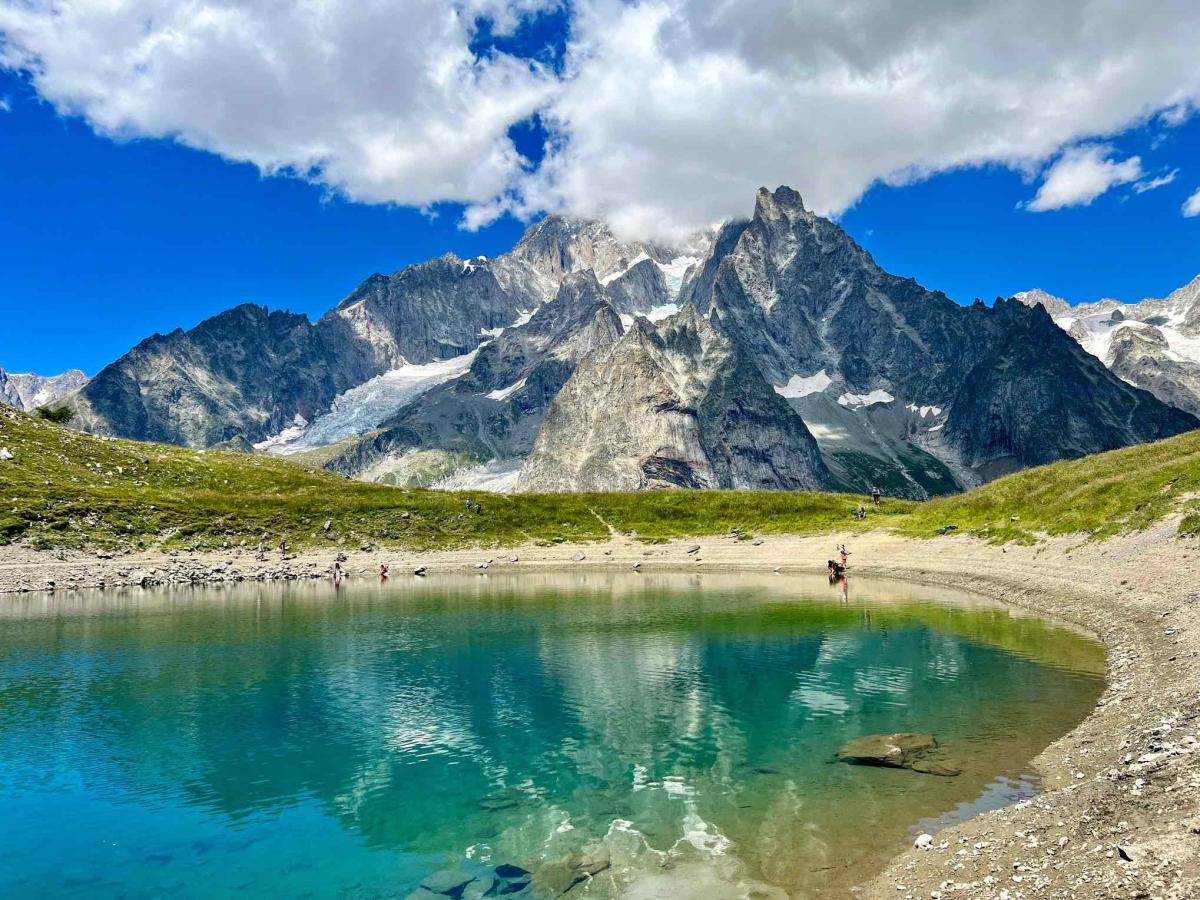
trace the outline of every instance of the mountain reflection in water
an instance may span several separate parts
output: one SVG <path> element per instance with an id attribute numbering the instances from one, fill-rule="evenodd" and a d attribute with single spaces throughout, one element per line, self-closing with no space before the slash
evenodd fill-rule
<path id="1" fill-rule="evenodd" d="M 481 877 L 507 863 L 532 872 L 529 896 L 588 896 L 802 896 L 839 893 L 895 852 L 921 820 L 1006 801 L 1026 790 L 1027 761 L 1088 714 L 1103 687 L 1104 654 L 1096 643 L 1073 631 L 964 596 L 856 578 L 848 598 L 823 579 L 740 576 L 625 576 L 588 574 L 349 582 L 336 594 L 325 584 L 24 597 L 0 604 L 0 819 L 19 823 L 0 848 L 0 892 L 5 896 L 211 896 L 250 889 L 260 896 L 403 896 L 430 876 L 448 872 Z M 838 746 L 857 736 L 898 731 L 931 732 L 964 770 L 957 778 L 833 763 Z"/>

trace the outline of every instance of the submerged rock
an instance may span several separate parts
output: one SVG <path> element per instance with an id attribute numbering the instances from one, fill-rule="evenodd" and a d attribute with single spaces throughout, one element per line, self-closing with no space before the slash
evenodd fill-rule
<path id="1" fill-rule="evenodd" d="M 925 774 L 944 776 L 955 776 L 961 774 L 961 768 L 942 755 L 938 744 L 933 735 L 922 733 L 896 733 L 863 736 L 847 743 L 838 750 L 837 757 L 840 761 L 855 765 L 908 769 Z"/>
<path id="2" fill-rule="evenodd" d="M 470 873 L 461 871 L 443 871 L 432 875 L 423 880 L 418 891 L 415 896 L 424 896 L 423 891 L 438 897 L 451 897 L 457 900 L 463 896 L 467 888 L 477 880 L 476 876 Z M 411 900 L 414 895 L 409 895 Z"/>

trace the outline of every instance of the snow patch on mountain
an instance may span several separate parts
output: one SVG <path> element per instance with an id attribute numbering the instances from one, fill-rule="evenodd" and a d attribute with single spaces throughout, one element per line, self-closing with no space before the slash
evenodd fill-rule
<path id="1" fill-rule="evenodd" d="M 455 491 L 474 490 L 495 493 L 508 493 L 513 490 L 522 467 L 523 460 L 493 460 L 481 465 L 461 469 L 431 485 L 435 490 Z"/>
<path id="2" fill-rule="evenodd" d="M 668 263 L 656 263 L 664 276 L 669 292 L 673 297 L 677 297 L 681 289 L 683 281 L 689 269 L 703 261 L 700 256 L 681 255 L 674 258 Z"/>
<path id="3" fill-rule="evenodd" d="M 307 423 L 298 415 L 294 424 L 280 433 L 255 445 L 256 449 L 278 455 L 287 455 L 328 445 L 373 429 L 408 404 L 436 386 L 461 376 L 468 371 L 477 351 L 424 365 L 406 365 L 373 378 L 339 395 L 333 402 L 330 411 Z"/>
<path id="4" fill-rule="evenodd" d="M 528 379 L 524 377 L 514 383 L 504 388 L 493 390 L 485 395 L 490 399 L 500 401 L 506 400 L 510 396 L 524 387 Z"/>
<path id="5" fill-rule="evenodd" d="M 885 390 L 877 389 L 866 394 L 843 393 L 838 398 L 838 403 L 846 408 L 859 409 L 869 407 L 874 405 L 894 402 L 895 397 Z"/>
<path id="6" fill-rule="evenodd" d="M 670 303 L 652 307 L 650 310 L 642 315 L 651 322 L 656 322 L 664 320 L 674 315 L 680 311 L 680 307 L 676 304 Z M 622 323 L 623 328 L 627 330 L 634 324 L 635 316 L 627 314 L 621 314 L 619 317 Z"/>
<path id="7" fill-rule="evenodd" d="M 825 391 L 832 383 L 832 378 L 822 369 L 810 376 L 792 375 L 785 385 L 773 385 L 775 392 L 783 397 L 791 399 L 800 398 Z"/>
<path id="8" fill-rule="evenodd" d="M 933 406 L 929 405 L 925 406 L 920 406 L 910 403 L 905 407 L 910 411 L 917 413 L 919 417 L 923 419 L 931 415 L 935 417 L 940 416 L 943 411 L 941 407 Z"/>

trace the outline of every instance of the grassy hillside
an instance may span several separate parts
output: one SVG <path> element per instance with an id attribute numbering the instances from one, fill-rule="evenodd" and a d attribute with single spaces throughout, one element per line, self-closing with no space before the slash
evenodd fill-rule
<path id="1" fill-rule="evenodd" d="M 292 546 L 390 544 L 427 548 L 474 544 L 497 545 L 532 540 L 590 540 L 606 538 L 610 527 L 649 540 L 718 533 L 815 533 L 837 528 L 891 527 L 907 534 L 929 536 L 946 523 L 995 540 L 1031 540 L 1039 533 L 1081 532 L 1096 535 L 1144 526 L 1173 510 L 1188 493 L 1200 492 L 1200 431 L 1155 444 L 1023 472 L 968 493 L 921 504 L 889 500 L 864 523 L 852 522 L 848 511 L 866 498 L 847 495 L 717 491 L 620 494 L 477 496 L 484 508 L 481 516 L 465 511 L 466 494 L 390 488 L 351 481 L 278 459 L 92 437 L 7 409 L 0 413 L 0 446 L 12 451 L 13 460 L 0 460 L 0 542 L 23 540 L 37 547 L 161 547 L 165 548 L 273 545 L 285 537 Z M 1184 524 L 1200 531 L 1199 506 Z"/>

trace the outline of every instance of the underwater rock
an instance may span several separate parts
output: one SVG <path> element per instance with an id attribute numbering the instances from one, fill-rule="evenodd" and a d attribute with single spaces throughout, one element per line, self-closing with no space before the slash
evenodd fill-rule
<path id="1" fill-rule="evenodd" d="M 939 753 L 939 746 L 933 735 L 922 733 L 896 733 L 864 736 L 851 741 L 841 747 L 836 755 L 840 761 L 855 765 L 908 769 L 919 773 L 943 776 L 955 776 L 961 774 L 961 768 Z"/>
<path id="2" fill-rule="evenodd" d="M 475 880 L 475 876 L 469 873 L 458 871 L 443 871 L 432 875 L 422 881 L 421 888 L 438 895 L 459 898 L 469 884 Z"/>

